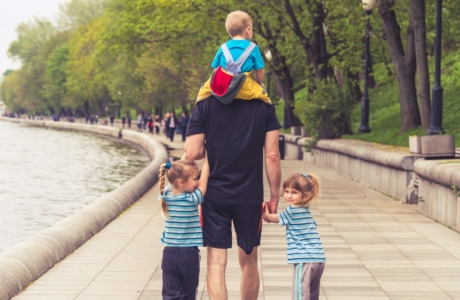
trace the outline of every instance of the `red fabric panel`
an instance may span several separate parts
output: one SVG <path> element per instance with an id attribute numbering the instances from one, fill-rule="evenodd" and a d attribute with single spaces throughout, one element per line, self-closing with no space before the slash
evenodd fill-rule
<path id="1" fill-rule="evenodd" d="M 228 90 L 228 88 L 233 78 L 233 76 L 223 71 L 221 66 L 219 66 L 215 73 L 215 74 L 211 83 L 210 86 L 212 90 L 215 94 L 216 95 L 220 97 L 226 94 Z"/>

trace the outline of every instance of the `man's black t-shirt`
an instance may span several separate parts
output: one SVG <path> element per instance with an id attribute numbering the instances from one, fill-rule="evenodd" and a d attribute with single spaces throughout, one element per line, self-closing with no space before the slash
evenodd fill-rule
<path id="1" fill-rule="evenodd" d="M 228 104 L 223 104 L 216 99 L 212 98 L 198 102 L 192 114 L 187 130 L 187 136 L 205 133 L 206 147 L 210 168 L 210 176 L 205 199 L 224 203 L 250 205 L 263 203 L 263 152 L 266 132 L 280 129 L 281 127 L 276 115 L 274 106 L 266 104 L 259 100 L 235 100 Z"/>

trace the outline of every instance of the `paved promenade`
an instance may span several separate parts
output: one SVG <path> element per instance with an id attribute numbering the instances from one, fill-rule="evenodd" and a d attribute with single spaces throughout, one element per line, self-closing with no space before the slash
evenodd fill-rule
<path id="1" fill-rule="evenodd" d="M 460 299 L 460 234 L 449 229 L 418 213 L 415 206 L 405 205 L 367 187 L 328 170 L 294 160 L 284 160 L 282 164 L 283 178 L 294 172 L 315 173 L 320 176 L 323 186 L 322 196 L 312 210 L 319 228 L 328 261 L 322 280 L 321 300 L 434 299 Z M 18 300 L 136 300 L 161 300 L 161 266 L 162 246 L 159 241 L 163 226 L 157 185 L 105 228 L 13 299 Z M 276 224 L 264 224 L 259 264 L 261 275 L 260 299 L 271 300 L 290 299 L 292 268 L 286 261 L 286 245 L 284 228 Z M 235 249 L 230 249 L 227 276 L 230 299 L 239 299 L 239 270 Z M 202 248 L 199 299 L 208 299 L 205 282 L 206 274 L 206 249 Z M 158 140 L 169 145 L 172 156 L 181 157 L 182 142 L 168 143 L 163 135 Z M 280 209 L 286 207 L 281 199 Z M 180 137 L 176 136 L 175 141 L 179 141 Z"/>

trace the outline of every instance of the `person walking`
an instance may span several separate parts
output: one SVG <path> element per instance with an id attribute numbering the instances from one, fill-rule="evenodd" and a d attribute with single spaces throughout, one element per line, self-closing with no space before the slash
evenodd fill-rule
<path id="1" fill-rule="evenodd" d="M 131 123 L 132 121 L 130 113 L 127 113 L 127 120 L 128 128 L 131 128 Z"/>
<path id="2" fill-rule="evenodd" d="M 161 121 L 161 119 L 159 115 L 155 115 L 154 122 L 155 130 L 155 134 L 159 135 L 160 131 Z"/>
<path id="3" fill-rule="evenodd" d="M 320 183 L 316 174 L 293 174 L 287 178 L 283 184 L 283 196 L 285 201 L 288 206 L 284 211 L 279 214 L 272 214 L 265 210 L 264 215 L 264 219 L 268 222 L 280 223 L 281 226 L 286 226 L 288 263 L 294 265 L 294 273 L 292 287 L 292 300 L 318 300 L 320 293 L 320 281 L 325 267 L 326 259 L 320 237 L 317 229 L 317 225 L 310 211 L 310 205 L 313 204 L 320 193 Z"/>
<path id="4" fill-rule="evenodd" d="M 112 127 L 114 123 L 114 116 L 112 113 L 110 116 L 110 123 Z"/>
<path id="5" fill-rule="evenodd" d="M 177 127 L 178 126 L 179 126 L 177 117 L 175 116 L 174 112 L 170 112 L 169 114 L 169 118 L 167 119 L 166 124 L 168 135 L 168 137 L 172 143 L 173 139 L 174 140 L 175 131 Z"/>
<path id="6" fill-rule="evenodd" d="M 200 175 L 198 166 L 194 162 L 186 161 L 167 162 L 161 166 L 159 182 L 163 214 L 165 218 L 165 227 L 160 241 L 165 245 L 161 266 L 163 283 L 162 292 L 163 299 L 192 300 L 196 299 L 198 290 L 200 266 L 200 256 L 198 247 L 203 245 L 201 228 L 200 224 L 199 207 L 206 192 L 207 181 L 209 176 L 209 166 L 205 158 Z M 165 189 L 165 178 L 171 183 Z"/>
<path id="7" fill-rule="evenodd" d="M 250 101 L 234 99 L 229 103 L 223 103 L 213 96 L 197 103 L 190 118 L 184 150 L 188 160 L 204 159 L 206 149 L 211 172 L 209 179 L 206 197 L 202 206 L 203 228 L 203 243 L 207 250 L 207 288 L 210 299 L 228 299 L 225 277 L 227 262 L 227 249 L 232 248 L 232 222 L 237 236 L 238 259 L 241 271 L 240 298 L 247 300 L 257 300 L 259 291 L 259 275 L 257 266 L 258 248 L 260 244 L 262 225 L 262 206 L 266 206 L 269 213 L 276 213 L 278 207 L 281 175 L 280 157 L 278 145 L 280 124 L 277 118 L 274 106 L 261 101 Z M 270 192 L 270 198 L 264 205 L 263 173 L 264 161 Z M 248 23 L 244 30 L 249 31 L 252 24 Z"/>
<path id="8" fill-rule="evenodd" d="M 142 116 L 139 112 L 137 119 L 137 126 L 139 131 L 142 131 L 142 119 L 143 121 Z"/>
<path id="9" fill-rule="evenodd" d="M 122 118 L 122 128 L 125 128 L 126 118 L 124 115 Z"/>
<path id="10" fill-rule="evenodd" d="M 148 119 L 148 129 L 150 134 L 153 134 L 153 126 L 154 128 L 153 121 L 153 116 L 149 116 Z"/>
<path id="11" fill-rule="evenodd" d="M 187 113 L 185 112 L 183 112 L 179 122 L 180 124 L 181 131 L 182 137 L 182 142 L 185 142 L 186 138 L 186 132 L 188 124 L 190 119 Z"/>

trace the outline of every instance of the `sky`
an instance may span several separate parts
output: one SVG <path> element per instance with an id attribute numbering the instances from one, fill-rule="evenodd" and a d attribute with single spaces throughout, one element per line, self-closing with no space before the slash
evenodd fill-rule
<path id="1" fill-rule="evenodd" d="M 31 20 L 33 16 L 43 17 L 47 17 L 53 20 L 58 11 L 58 3 L 69 2 L 65 0 L 0 0 L 0 76 L 8 69 L 16 69 L 20 68 L 20 64 L 18 62 L 14 63 L 8 56 L 7 53 L 10 43 L 17 39 L 17 35 L 15 30 L 18 24 Z"/>

